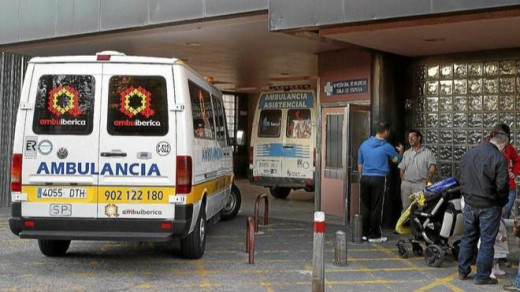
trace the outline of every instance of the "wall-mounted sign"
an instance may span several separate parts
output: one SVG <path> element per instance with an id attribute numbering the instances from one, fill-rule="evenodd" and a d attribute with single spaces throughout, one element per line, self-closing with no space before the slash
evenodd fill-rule
<path id="1" fill-rule="evenodd" d="M 353 94 L 364 93 L 368 92 L 368 79 L 363 79 L 347 80 L 339 81 L 327 82 L 324 88 L 324 92 L 326 96 L 338 95 L 347 94 Z"/>

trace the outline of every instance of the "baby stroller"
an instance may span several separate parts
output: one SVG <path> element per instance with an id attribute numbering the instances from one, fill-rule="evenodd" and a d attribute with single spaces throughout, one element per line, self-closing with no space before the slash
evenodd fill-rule
<path id="1" fill-rule="evenodd" d="M 454 178 L 447 178 L 424 189 L 424 191 L 412 194 L 411 197 L 412 202 L 410 206 L 401 216 L 396 226 L 396 231 L 402 234 L 406 234 L 407 230 L 410 230 L 414 238 L 409 240 L 412 246 L 412 250 L 415 255 L 420 256 L 424 255 L 425 260 L 429 267 L 439 267 L 444 260 L 445 255 L 450 254 L 457 258 L 460 244 L 460 240 L 453 241 L 453 238 L 462 236 L 464 220 L 461 210 L 461 195 L 458 181 Z M 406 241 L 400 240 L 397 244 L 398 252 L 399 256 L 406 259 L 409 255 Z M 426 248 L 423 249 L 420 241 L 424 241 Z"/>

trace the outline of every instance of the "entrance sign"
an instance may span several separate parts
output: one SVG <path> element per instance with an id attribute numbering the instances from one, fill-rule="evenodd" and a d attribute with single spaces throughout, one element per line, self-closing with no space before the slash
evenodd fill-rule
<path id="1" fill-rule="evenodd" d="M 347 94 L 353 94 L 364 93 L 368 92 L 368 79 L 364 78 L 365 79 L 345 80 L 341 81 L 327 82 L 324 88 L 324 92 L 326 96 L 338 95 Z"/>

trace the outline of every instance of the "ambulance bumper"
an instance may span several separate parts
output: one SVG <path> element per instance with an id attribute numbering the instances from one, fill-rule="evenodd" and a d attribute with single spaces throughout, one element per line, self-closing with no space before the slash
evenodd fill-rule
<path id="1" fill-rule="evenodd" d="M 188 234 L 192 219 L 193 209 L 193 205 L 175 205 L 175 214 L 176 218 L 172 221 L 167 219 L 119 219 L 69 218 L 35 217 L 27 218 L 21 217 L 21 204 L 12 203 L 12 215 L 9 219 L 9 225 L 12 232 L 22 238 L 62 240 L 105 240 L 128 241 L 146 241 L 165 242 L 170 241 L 175 238 L 183 238 Z M 33 222 L 32 227 L 28 227 L 25 222 L 29 220 Z M 167 225 L 171 223 L 171 227 Z"/>
<path id="2" fill-rule="evenodd" d="M 256 185 L 268 187 L 284 187 L 297 189 L 302 188 L 307 188 L 314 187 L 314 179 L 296 178 L 291 178 L 269 177 L 264 177 L 260 176 L 258 177 L 250 177 L 251 182 Z"/>

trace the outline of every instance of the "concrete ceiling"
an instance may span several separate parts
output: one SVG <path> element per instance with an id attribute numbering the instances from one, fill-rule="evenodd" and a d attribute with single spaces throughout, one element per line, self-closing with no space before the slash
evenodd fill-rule
<path id="1" fill-rule="evenodd" d="M 310 84 L 314 89 L 317 83 L 318 65 L 317 54 L 346 48 L 363 47 L 412 57 L 509 48 L 518 48 L 520 44 L 520 12 L 520 8 L 516 10 L 480 12 L 471 14 L 373 22 L 366 24 L 354 24 L 320 29 L 319 34 L 307 31 L 288 33 L 276 33 L 268 31 L 268 14 L 251 15 L 226 19 L 221 19 L 200 23 L 191 23 L 122 31 L 109 33 L 43 41 L 14 45 L 0 46 L 0 51 L 12 52 L 37 56 L 94 54 L 104 50 L 115 50 L 131 55 L 166 57 L 174 57 L 182 59 L 202 76 L 212 76 L 221 90 L 240 92 L 257 92 L 268 89 L 270 85 Z"/>
<path id="2" fill-rule="evenodd" d="M 0 47 L 0 51 L 12 52 L 37 56 L 68 55 L 88 55 L 105 50 L 115 50 L 131 55 L 166 57 L 174 57 L 182 59 L 202 76 L 212 76 L 221 90 L 240 92 L 256 92 L 267 89 L 270 85 L 309 84 L 314 88 L 316 84 L 318 63 L 317 53 L 345 48 L 351 46 L 337 41 L 318 38 L 317 33 L 302 32 L 298 34 L 272 33 L 268 31 L 268 14 L 261 14 L 230 19 L 214 20 L 209 22 L 174 25 L 143 29 L 44 41 Z"/>
<path id="3" fill-rule="evenodd" d="M 470 14 L 460 15 L 440 16 L 428 18 L 385 21 L 381 21 L 377 23 L 354 25 L 320 30 L 320 36 L 345 42 L 359 46 L 410 57 L 446 54 L 475 51 L 493 50 L 520 47 L 520 34 L 516 33 L 520 30 L 520 10 L 515 10 L 481 12 Z"/>

